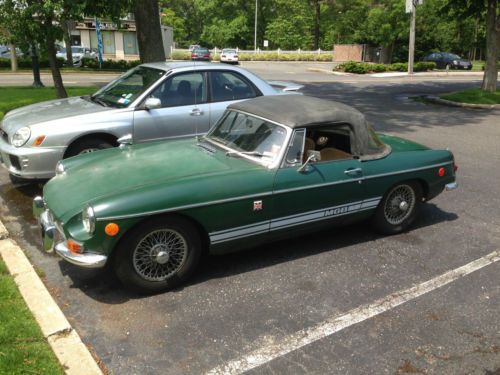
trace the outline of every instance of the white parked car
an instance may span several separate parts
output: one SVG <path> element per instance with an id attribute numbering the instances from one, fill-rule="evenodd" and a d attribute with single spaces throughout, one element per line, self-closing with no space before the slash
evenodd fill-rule
<path id="1" fill-rule="evenodd" d="M 80 46 L 71 46 L 72 55 L 73 61 L 73 66 L 81 66 L 83 57 L 95 59 L 97 58 L 97 54 L 89 48 L 84 47 Z M 58 53 L 57 51 L 56 57 L 63 58 L 66 63 L 67 57 L 66 48 L 62 48 Z"/>
<path id="2" fill-rule="evenodd" d="M 225 63 L 239 64 L 239 59 L 237 51 L 234 49 L 223 49 L 220 56 L 220 62 Z"/>

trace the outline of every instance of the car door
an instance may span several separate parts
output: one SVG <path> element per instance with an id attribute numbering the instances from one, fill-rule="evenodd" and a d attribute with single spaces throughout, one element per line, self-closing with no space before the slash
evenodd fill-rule
<path id="1" fill-rule="evenodd" d="M 134 142 L 141 142 L 157 140 L 165 138 L 176 138 L 192 136 L 206 133 L 210 125 L 210 109 L 207 98 L 206 72 L 196 72 L 178 73 L 168 78 L 151 92 L 150 96 L 161 100 L 161 107 L 154 109 L 139 109 L 134 112 Z"/>
<path id="2" fill-rule="evenodd" d="M 216 70 L 209 72 L 210 81 L 210 125 L 213 126 L 220 118 L 229 104 L 239 101 L 256 97 L 261 94 L 260 93 L 257 88 L 247 79 L 243 75 L 233 71 Z"/>
<path id="3" fill-rule="evenodd" d="M 336 159 L 311 161 L 304 168 L 303 164 L 308 151 L 320 157 L 322 151 L 314 150 L 317 140 L 311 140 L 303 128 L 295 131 L 289 149 L 282 166 L 276 173 L 273 191 L 273 213 L 270 228 L 271 234 L 279 235 L 285 235 L 290 231 L 306 230 L 336 221 L 345 221 L 351 215 L 364 211 L 367 207 L 376 203 L 364 201 L 363 189 L 360 180 L 363 175 L 362 163 L 351 155 L 346 155 Z M 314 141 L 314 146 L 308 145 Z"/>

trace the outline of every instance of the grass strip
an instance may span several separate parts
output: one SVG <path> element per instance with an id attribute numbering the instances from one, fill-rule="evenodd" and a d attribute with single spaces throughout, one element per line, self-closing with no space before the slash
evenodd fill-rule
<path id="1" fill-rule="evenodd" d="M 21 296 L 13 279 L 9 274 L 5 265 L 0 258 L 0 374 L 18 375 L 16 374 L 64 374 L 63 370 L 36 322 Z"/>
<path id="2" fill-rule="evenodd" d="M 500 104 L 500 89 L 493 93 L 487 92 L 480 89 L 467 89 L 462 91 L 461 91 L 443 95 L 439 96 L 443 99 L 456 102 L 474 104 Z"/>
<path id="3" fill-rule="evenodd" d="M 56 92 L 54 88 L 50 87 L 39 88 L 27 87 L 0 87 L 0 121 L 8 111 L 17 108 L 31 104 L 47 100 L 56 99 Z M 98 89 L 95 87 L 68 87 L 67 90 L 69 96 L 79 96 L 94 93 Z"/>

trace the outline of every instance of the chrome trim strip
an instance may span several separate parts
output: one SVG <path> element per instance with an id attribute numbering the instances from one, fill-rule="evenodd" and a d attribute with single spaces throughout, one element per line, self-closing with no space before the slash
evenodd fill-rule
<path id="1" fill-rule="evenodd" d="M 161 210 L 157 210 L 135 214 L 112 216 L 99 218 L 95 219 L 98 221 L 117 220 L 153 215 L 188 209 L 214 205 L 241 200 L 263 197 L 291 192 L 301 190 L 306 190 L 321 187 L 326 187 L 341 184 L 389 176 L 402 174 L 417 171 L 425 170 L 448 165 L 453 164 L 453 161 L 437 164 L 429 166 L 399 171 L 390 173 L 386 173 L 353 179 L 349 179 L 322 184 L 318 184 L 278 190 L 273 192 L 265 192 L 257 194 L 236 197 L 195 204 L 180 206 Z"/>

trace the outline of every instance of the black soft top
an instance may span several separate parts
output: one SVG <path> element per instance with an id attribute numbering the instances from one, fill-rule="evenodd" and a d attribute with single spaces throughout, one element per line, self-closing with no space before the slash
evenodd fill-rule
<path id="1" fill-rule="evenodd" d="M 235 110 L 244 112 L 293 128 L 300 128 L 308 126 L 313 126 L 330 125 L 335 123 L 342 124 L 349 124 L 354 134 L 352 141 L 352 145 L 359 156 L 377 155 L 386 154 L 388 150 L 385 146 L 376 141 L 374 132 L 370 132 L 370 128 L 363 114 L 356 109 L 347 105 L 337 102 L 306 96 L 290 94 L 292 95 L 261 96 L 257 98 L 235 103 L 228 106 L 228 110 Z"/>

